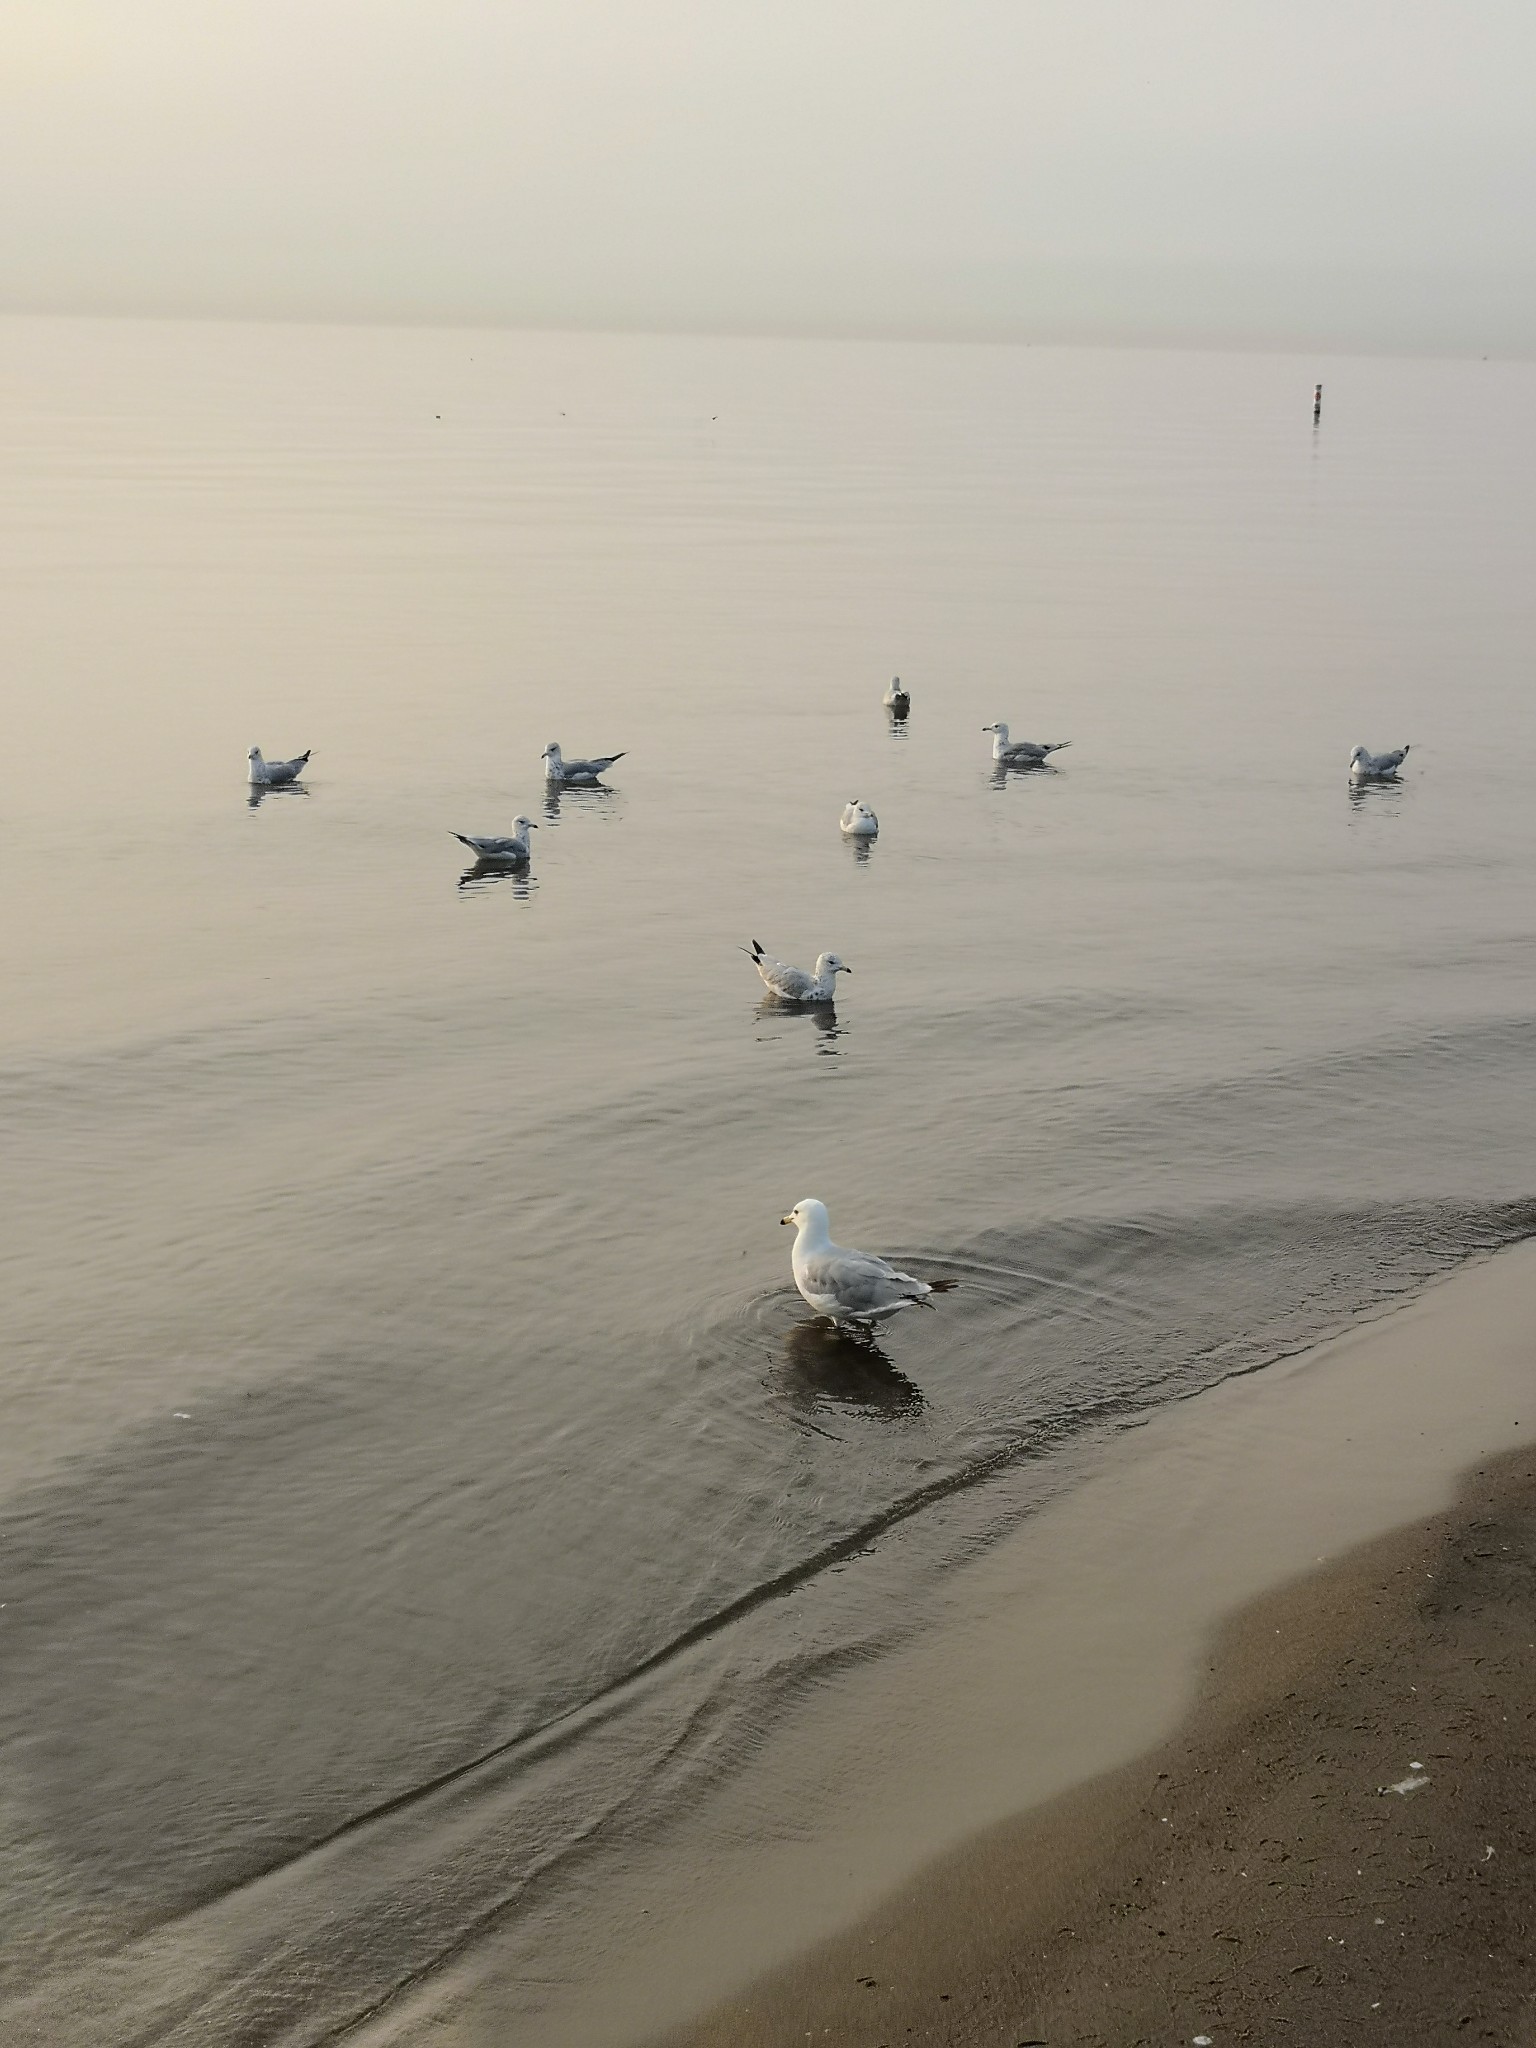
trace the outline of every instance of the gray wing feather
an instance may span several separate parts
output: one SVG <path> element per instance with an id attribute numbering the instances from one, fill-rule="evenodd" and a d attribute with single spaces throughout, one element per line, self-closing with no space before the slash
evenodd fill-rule
<path id="1" fill-rule="evenodd" d="M 527 859 L 529 851 L 525 841 L 515 838 L 474 836 L 455 833 L 454 836 L 479 857 L 485 859 Z"/>
<path id="2" fill-rule="evenodd" d="M 765 956 L 756 961 L 760 977 L 772 993 L 786 1000 L 802 1000 L 815 985 L 815 977 L 804 970 L 769 959 Z"/>
<path id="3" fill-rule="evenodd" d="M 835 1298 L 849 1314 L 865 1313 L 901 1301 L 919 1299 L 930 1291 L 926 1284 L 875 1256 L 834 1246 L 825 1252 L 809 1256 L 803 1263 L 804 1278 L 816 1293 Z"/>

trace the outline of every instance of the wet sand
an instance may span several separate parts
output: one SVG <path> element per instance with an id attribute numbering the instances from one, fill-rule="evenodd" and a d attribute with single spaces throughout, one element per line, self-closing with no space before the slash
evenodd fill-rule
<path id="1" fill-rule="evenodd" d="M 1536 1239 L 1462 1270 L 1398 1311 L 1151 1417 L 1087 1459 L 1077 1483 L 958 1573 L 907 1644 L 811 1686 L 752 1758 L 633 1854 L 592 1921 L 539 1929 L 547 1968 L 532 1981 L 516 1921 L 500 1927 L 358 2033 L 359 2044 L 444 2048 L 748 2048 L 822 2038 L 853 2044 L 1187 2041 L 1333 2039 L 1323 2028 L 1379 2022 L 1383 2041 L 1429 2040 L 1445 2014 L 1513 2042 L 1530 1780 L 1535 1469 L 1523 1446 L 1536 1429 Z M 1431 1782 L 1401 1795 L 1382 1793 L 1418 1762 Z"/>
<path id="2" fill-rule="evenodd" d="M 1536 1845 L 1536 1445 L 1471 1471 L 1456 1505 L 1252 1604 L 1221 1631 L 1201 1702 L 1175 1736 L 1152 1753 L 941 1861 L 849 1933 L 669 2041 L 685 2048 L 761 2048 L 825 2037 L 847 2044 L 1106 2044 L 1252 2041 L 1417 2043 L 1536 2040 L 1531 1854 Z"/>

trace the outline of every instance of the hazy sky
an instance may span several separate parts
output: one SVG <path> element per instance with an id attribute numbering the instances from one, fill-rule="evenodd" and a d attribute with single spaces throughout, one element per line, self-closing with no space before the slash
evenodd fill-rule
<path id="1" fill-rule="evenodd" d="M 0 9 L 0 300 L 21 308 L 1040 335 L 1104 334 L 1536 349 L 1536 0 L 600 0 L 5 0 Z"/>

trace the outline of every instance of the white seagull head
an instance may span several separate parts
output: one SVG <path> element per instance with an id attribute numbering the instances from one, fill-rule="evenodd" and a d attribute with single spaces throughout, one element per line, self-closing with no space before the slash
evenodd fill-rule
<path id="1" fill-rule="evenodd" d="M 781 1225 L 794 1225 L 797 1229 L 825 1236 L 828 1231 L 828 1213 L 824 1203 L 814 1198 L 803 1198 L 785 1215 L 780 1218 Z"/>

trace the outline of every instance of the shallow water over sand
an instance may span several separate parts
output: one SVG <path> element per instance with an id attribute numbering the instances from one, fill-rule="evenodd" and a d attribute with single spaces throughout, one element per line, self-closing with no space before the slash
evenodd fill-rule
<path id="1" fill-rule="evenodd" d="M 1530 796 L 1536 371 L 1529 366 L 724 341 L 7 322 L 4 564 L 14 703 L 0 843 L 8 909 L 0 1068 L 6 1322 L 0 1730 L 7 1752 L 4 1987 L 45 2041 L 315 2040 L 489 1925 L 545 1913 L 601 1912 L 604 1871 L 740 1762 L 797 1690 L 910 1629 L 948 1568 L 1055 1488 L 1066 1452 L 1156 1404 L 1257 1366 L 1532 1225 L 1536 968 Z M 801 1194 L 825 1198 L 837 1233 L 963 1283 L 862 1354 L 805 1327 L 776 1218 Z M 742 943 L 798 961 L 835 949 L 855 967 L 833 1017 L 765 1012 Z M 531 874 L 466 886 L 453 831 L 496 832 L 536 816 Z M 544 802 L 537 757 L 551 737 L 573 752 L 625 750 L 611 788 Z M 1051 771 L 997 780 L 980 726 L 1073 743 Z M 315 751 L 304 789 L 247 803 L 244 753 Z M 1350 747 L 1413 744 L 1401 784 L 1350 793 Z M 866 859 L 836 829 L 854 794 L 882 819 Z M 900 1569 L 837 1570 L 900 1522 Z M 914 695 L 904 729 L 878 702 L 895 671 Z"/>

